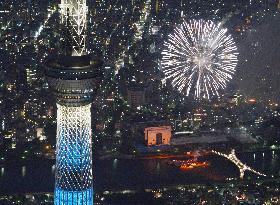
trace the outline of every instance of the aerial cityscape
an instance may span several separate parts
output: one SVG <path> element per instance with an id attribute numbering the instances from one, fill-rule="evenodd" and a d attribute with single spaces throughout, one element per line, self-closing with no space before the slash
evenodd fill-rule
<path id="1" fill-rule="evenodd" d="M 1 0 L 0 5 L 0 205 L 184 205 L 269 205 L 280 204 L 280 27 L 280 0 L 64 0 Z"/>

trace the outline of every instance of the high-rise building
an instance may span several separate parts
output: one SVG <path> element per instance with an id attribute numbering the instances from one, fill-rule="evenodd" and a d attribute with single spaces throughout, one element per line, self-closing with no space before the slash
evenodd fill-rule
<path id="1" fill-rule="evenodd" d="M 145 88 L 142 86 L 132 86 L 134 87 L 129 87 L 127 91 L 127 100 L 129 105 L 134 109 L 138 107 L 139 106 L 143 106 L 145 103 Z"/>
<path id="2" fill-rule="evenodd" d="M 161 11 L 164 6 L 165 2 L 164 0 L 155 0 L 155 11 L 157 15 L 160 11 Z"/>
<path id="3" fill-rule="evenodd" d="M 21 72 L 22 73 L 24 73 L 24 80 L 22 77 L 22 80 L 30 86 L 31 86 L 36 82 L 39 80 L 38 70 L 36 64 L 35 66 L 33 59 L 28 57 L 24 57 L 20 59 L 18 65 Z"/>
<path id="4" fill-rule="evenodd" d="M 64 28 L 64 37 L 65 41 L 64 50 L 64 54 L 54 58 L 50 58 L 46 64 L 46 75 L 49 86 L 55 96 L 57 104 L 57 130 L 55 188 L 55 205 L 93 205 L 92 157 L 91 108 L 91 103 L 98 86 L 101 73 L 102 61 L 87 54 L 86 43 L 87 7 L 86 0 L 62 0 L 61 5 L 61 22 Z"/>

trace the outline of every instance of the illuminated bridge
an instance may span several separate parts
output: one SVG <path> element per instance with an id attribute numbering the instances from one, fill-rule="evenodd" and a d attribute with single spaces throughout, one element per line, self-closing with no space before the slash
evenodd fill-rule
<path id="1" fill-rule="evenodd" d="M 240 174 L 240 178 L 242 179 L 244 178 L 245 170 L 250 171 L 258 175 L 262 176 L 266 176 L 266 175 L 259 172 L 251 168 L 245 164 L 240 161 L 237 157 L 234 149 L 233 148 L 229 155 L 227 155 L 220 152 L 219 152 L 212 150 L 211 152 L 215 154 L 223 157 L 226 158 L 232 162 L 239 168 Z"/>

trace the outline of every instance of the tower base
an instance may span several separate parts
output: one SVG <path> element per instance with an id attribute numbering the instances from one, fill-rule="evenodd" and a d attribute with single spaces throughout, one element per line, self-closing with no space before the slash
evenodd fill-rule
<path id="1" fill-rule="evenodd" d="M 55 205 L 93 205 L 93 188 L 81 191 L 71 191 L 63 190 L 59 188 L 56 188 L 55 191 Z"/>

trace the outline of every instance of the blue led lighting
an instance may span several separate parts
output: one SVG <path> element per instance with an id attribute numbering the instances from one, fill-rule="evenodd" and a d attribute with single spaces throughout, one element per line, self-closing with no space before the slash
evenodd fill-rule
<path id="1" fill-rule="evenodd" d="M 69 191 L 63 190 L 59 188 L 56 188 L 55 191 L 55 205 L 93 205 L 93 188 L 82 191 Z"/>
<path id="2" fill-rule="evenodd" d="M 92 165 L 91 130 L 91 115 L 90 111 L 91 105 L 76 107 L 67 107 L 58 105 L 58 123 L 56 155 L 56 176 L 55 205 L 93 205 L 93 192 Z"/>

